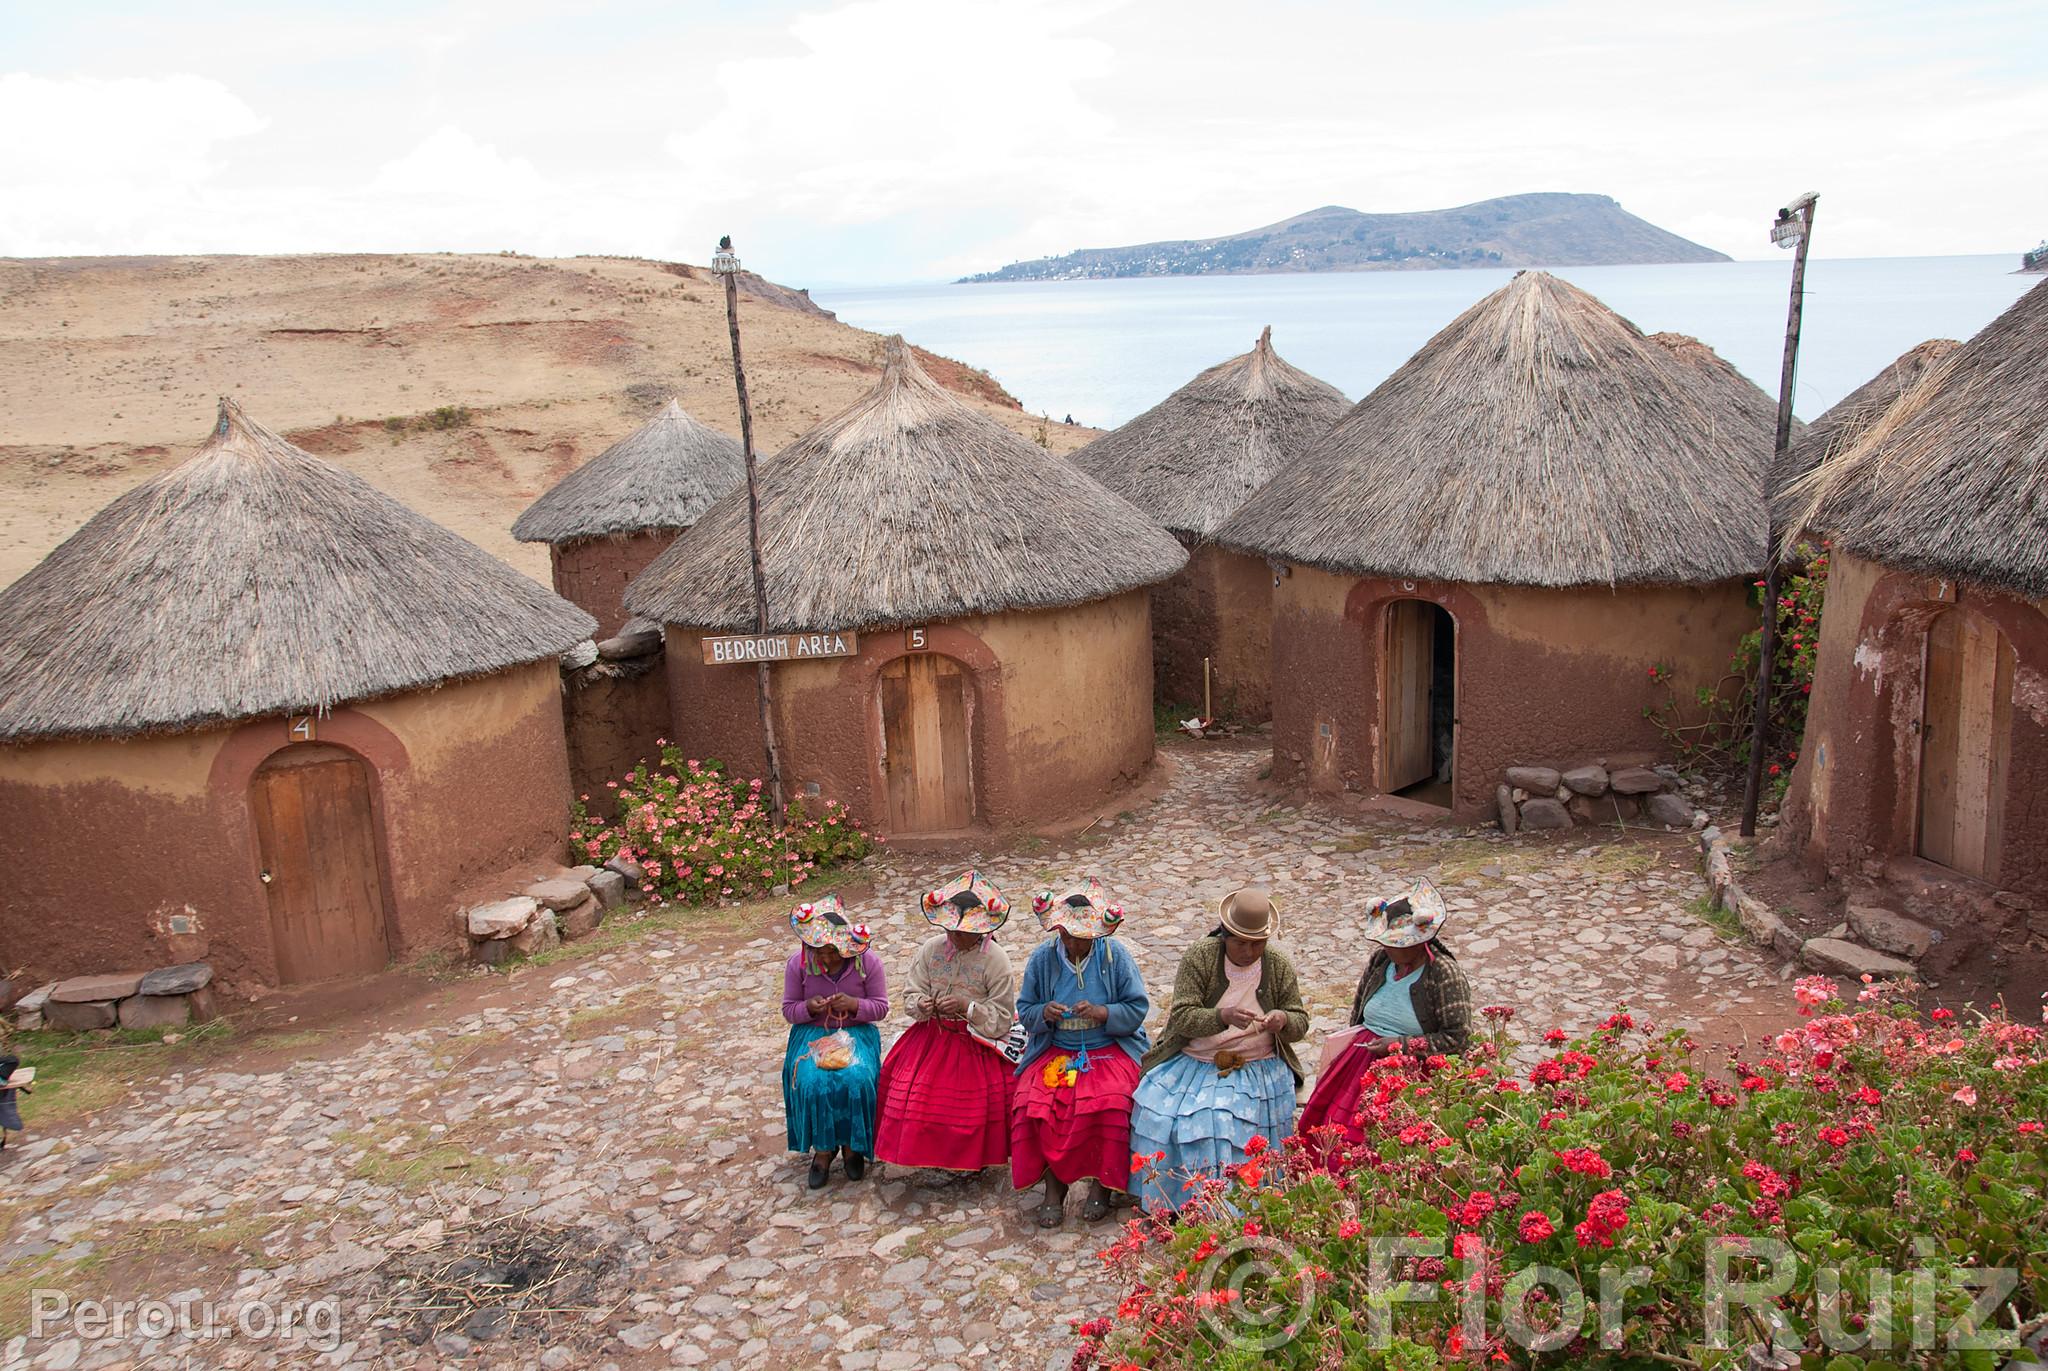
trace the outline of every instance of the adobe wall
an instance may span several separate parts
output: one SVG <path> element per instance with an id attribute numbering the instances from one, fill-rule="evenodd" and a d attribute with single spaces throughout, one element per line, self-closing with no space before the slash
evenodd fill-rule
<path id="1" fill-rule="evenodd" d="M 294 742 L 282 717 L 225 728 L 122 740 L 55 741 L 0 748 L 0 861 L 9 872 L 9 898 L 0 909 L 0 950 L 37 979 L 209 959 L 224 990 L 235 995 L 278 981 L 256 838 L 248 804 L 249 781 L 265 758 Z M 394 955 L 404 956 L 453 941 L 452 899 L 461 886 L 522 857 L 559 858 L 565 846 L 568 777 L 553 660 L 473 681 L 341 709 L 313 724 L 315 740 L 353 750 L 370 764 L 372 809 L 386 853 L 385 892 Z"/>
<path id="2" fill-rule="evenodd" d="M 591 539 L 551 547 L 552 576 L 556 593 L 581 607 L 599 621 L 594 637 L 601 639 L 614 635 L 631 615 L 623 607 L 622 599 L 625 585 L 673 542 L 678 533 L 674 530 L 651 530 L 627 535 Z"/>
<path id="3" fill-rule="evenodd" d="M 1218 719 L 1260 723 L 1270 716 L 1269 688 L 1272 575 L 1264 561 L 1206 545 L 1192 547 L 1188 564 L 1172 578 L 1150 590 L 1156 699 L 1190 715 L 1199 712 L 1203 696 L 1203 658 L 1211 658 L 1213 708 Z"/>
<path id="4" fill-rule="evenodd" d="M 640 674 L 611 674 L 591 668 L 562 673 L 563 704 L 572 786 L 592 813 L 610 819 L 615 806 L 607 782 L 616 780 L 642 761 L 659 761 L 659 740 L 667 736 L 671 721 L 666 668 L 658 656 Z M 638 663 L 615 664 L 631 668 Z"/>
<path id="5" fill-rule="evenodd" d="M 1147 597 L 1142 589 L 1080 607 L 1016 613 L 924 626 L 928 648 L 962 663 L 974 684 L 969 721 L 978 824 L 999 830 L 1042 823 L 1098 803 L 1138 781 L 1151 763 L 1153 744 L 1151 641 Z M 885 812 L 878 677 L 883 664 L 910 652 L 905 628 L 861 633 L 856 657 L 775 664 L 776 724 L 789 798 L 837 799 L 866 824 L 880 827 Z M 673 740 L 691 757 L 723 759 L 738 775 L 761 775 L 765 767 L 752 667 L 703 665 L 700 632 L 672 626 L 667 630 Z"/>
<path id="6" fill-rule="evenodd" d="M 1875 880 L 1885 860 L 1917 853 L 1920 719 L 1926 629 L 1938 614 L 1959 606 L 1995 623 L 2014 648 L 2015 664 L 2001 862 L 1984 895 L 2002 892 L 2034 907 L 2037 933 L 2048 937 L 2048 604 L 1990 592 L 1978 586 L 1899 572 L 1837 550 L 1832 558 L 1806 733 L 1779 824 L 1780 838 L 1830 875 L 1855 883 Z"/>
<path id="7" fill-rule="evenodd" d="M 1315 788 L 1373 793 L 1377 786 L 1380 654 L 1386 605 L 1399 598 L 1423 599 L 1444 606 L 1458 627 L 1457 716 L 1453 812 L 1480 821 L 1495 814 L 1495 790 L 1508 766 L 1597 757 L 1619 766 L 1664 758 L 1670 749 L 1643 710 L 1665 702 L 1667 687 L 1649 676 L 1652 665 L 1666 669 L 1679 700 L 1690 701 L 1697 687 L 1721 681 L 1739 639 L 1755 622 L 1747 580 L 1706 587 L 1531 588 L 1359 579 L 1296 566 L 1273 591 L 1272 659 L 1274 778 Z"/>

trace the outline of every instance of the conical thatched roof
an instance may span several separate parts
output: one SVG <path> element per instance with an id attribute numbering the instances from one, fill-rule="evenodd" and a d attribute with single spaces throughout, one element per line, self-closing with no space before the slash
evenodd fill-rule
<path id="1" fill-rule="evenodd" d="M 758 472 L 761 532 L 771 631 L 859 629 L 1088 602 L 1165 579 L 1186 563 L 1181 547 L 1144 514 L 1062 459 L 999 426 L 928 379 L 900 338 L 891 338 L 880 383 L 852 406 L 799 438 Z M 720 500 L 628 586 L 624 602 L 632 612 L 679 625 L 723 631 L 751 631 L 756 624 L 748 549 L 745 488 Z"/>
<path id="2" fill-rule="evenodd" d="M 1072 454 L 1074 463 L 1174 532 L 1202 538 L 1214 533 L 1240 505 L 1342 417 L 1350 405 L 1339 390 L 1282 360 L 1272 348 L 1269 326 L 1252 351 L 1207 369 L 1154 407 Z"/>
<path id="3" fill-rule="evenodd" d="M 1772 447 L 1775 410 L 1769 398 L 1696 342 L 1654 341 L 1588 294 L 1545 273 L 1528 270 L 1454 320 L 1233 516 L 1215 537 L 1225 547 L 1347 574 L 1542 586 L 1709 582 L 1754 572 L 1764 561 L 1767 538 L 1762 478 Z"/>
<path id="4" fill-rule="evenodd" d="M 2032 598 L 2048 597 L 2048 282 L 2031 290 L 1971 340 L 1939 360 L 1874 423 L 1786 491 L 1787 528 L 1831 534 L 1838 547 L 1893 567 L 1977 583 Z"/>
<path id="5" fill-rule="evenodd" d="M 518 541 L 560 544 L 610 535 L 688 528 L 718 498 L 744 481 L 744 462 L 739 442 L 693 418 L 673 399 L 656 417 L 565 477 L 522 513 L 511 529 Z"/>
<path id="6" fill-rule="evenodd" d="M 1783 464 L 1774 469 L 1770 489 L 1780 497 L 1786 488 L 1818 467 L 1826 457 L 1847 447 L 1882 417 L 1895 401 L 1922 381 L 1934 364 L 1962 345 L 1954 340 L 1934 339 L 1914 346 L 1809 424 L 1789 449 Z"/>
<path id="7" fill-rule="evenodd" d="M 593 631 L 593 618 L 455 534 L 254 423 L 224 399 L 214 434 L 191 459 L 116 498 L 26 575 L 0 593 L 0 739 L 69 735 L 125 735 L 335 706 L 551 657 Z"/>

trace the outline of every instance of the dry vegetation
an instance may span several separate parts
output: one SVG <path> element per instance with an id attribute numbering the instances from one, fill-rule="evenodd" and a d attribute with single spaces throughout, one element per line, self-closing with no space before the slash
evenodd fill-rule
<path id="1" fill-rule="evenodd" d="M 707 424 L 738 433 L 721 291 L 702 269 L 638 259 L 433 255 L 0 260 L 0 516 L 0 585 L 13 581 L 113 496 L 191 454 L 210 432 L 217 394 L 233 395 L 257 421 L 332 459 L 536 577 L 546 578 L 547 549 L 512 541 L 512 519 L 552 483 L 650 417 L 672 394 Z M 882 339 L 822 316 L 755 297 L 742 304 L 758 445 L 768 454 L 862 394 L 879 375 Z M 1040 421 L 1015 408 L 988 377 L 965 366 L 924 358 L 934 377 L 1019 434 L 1036 435 Z M 1071 450 L 1094 433 L 1054 424 L 1047 435 L 1056 450 Z"/>

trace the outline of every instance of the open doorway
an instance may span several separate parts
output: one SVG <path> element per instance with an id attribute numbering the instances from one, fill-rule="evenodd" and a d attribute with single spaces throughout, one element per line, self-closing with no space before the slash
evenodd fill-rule
<path id="1" fill-rule="evenodd" d="M 1388 605 L 1381 665 L 1382 726 L 1380 756 L 1381 790 L 1447 808 L 1452 806 L 1456 731 L 1456 631 L 1454 618 L 1440 606 L 1423 600 L 1399 600 Z"/>

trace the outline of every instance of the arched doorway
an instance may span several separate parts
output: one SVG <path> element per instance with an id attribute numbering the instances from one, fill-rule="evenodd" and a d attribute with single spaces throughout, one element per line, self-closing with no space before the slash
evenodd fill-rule
<path id="1" fill-rule="evenodd" d="M 1995 879 L 2001 850 L 2006 769 L 2010 750 L 2010 726 L 2015 660 L 2012 645 L 1994 624 L 1962 608 L 1940 613 L 1928 626 L 1925 648 L 1920 743 L 1917 850 L 1927 860 L 1980 879 Z"/>
<path id="2" fill-rule="evenodd" d="M 958 831 L 972 825 L 974 814 L 970 711 L 973 692 L 968 674 L 958 661 L 931 652 L 898 657 L 880 668 L 879 683 L 882 741 L 881 768 L 885 783 L 888 832 L 900 836 Z"/>
<path id="3" fill-rule="evenodd" d="M 270 755 L 252 776 L 249 795 L 279 977 L 286 984 L 381 970 L 390 960 L 381 852 L 372 805 L 369 768 L 359 757 L 337 746 L 300 743 Z"/>
<path id="4" fill-rule="evenodd" d="M 1388 603 L 1380 661 L 1380 790 L 1448 808 L 1452 805 L 1456 723 L 1456 632 L 1454 619 L 1442 606 L 1425 600 L 1403 599 Z"/>

